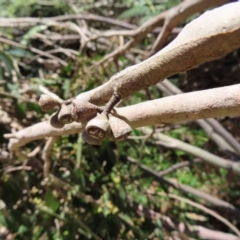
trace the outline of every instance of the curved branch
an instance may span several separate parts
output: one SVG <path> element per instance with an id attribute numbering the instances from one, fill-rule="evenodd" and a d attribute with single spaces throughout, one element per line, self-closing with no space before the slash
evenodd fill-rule
<path id="1" fill-rule="evenodd" d="M 46 23 L 55 21 L 56 22 L 68 21 L 73 20 L 81 20 L 79 19 L 86 20 L 102 22 L 128 29 L 132 29 L 136 28 L 136 26 L 122 21 L 111 18 L 100 16 L 93 14 L 85 13 L 87 14 L 68 14 L 60 16 L 44 18 L 27 17 L 19 18 L 0 18 L 0 27 L 29 27 L 38 24 Z"/>
<path id="2" fill-rule="evenodd" d="M 148 59 L 136 65 L 127 68 L 115 75 L 106 83 L 95 89 L 77 96 L 77 98 L 82 98 L 93 103 L 98 104 L 107 102 L 113 94 L 114 90 L 122 99 L 129 97 L 134 93 L 162 81 L 166 78 L 180 72 L 188 70 L 205 62 L 211 61 L 222 57 L 234 50 L 240 47 L 240 17 L 240 2 L 234 2 L 205 13 L 184 27 L 182 31 L 175 40 L 155 55 Z"/>

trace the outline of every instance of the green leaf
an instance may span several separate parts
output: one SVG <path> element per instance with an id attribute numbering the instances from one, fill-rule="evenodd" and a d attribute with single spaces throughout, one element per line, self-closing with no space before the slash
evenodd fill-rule
<path id="1" fill-rule="evenodd" d="M 58 200 L 58 199 L 53 196 L 52 192 L 48 191 L 47 192 L 45 195 L 45 198 L 46 206 L 50 208 L 51 208 L 55 213 L 58 208 L 60 204 Z"/>
<path id="2" fill-rule="evenodd" d="M 120 185 L 119 186 L 118 190 L 119 188 L 119 196 L 124 204 L 126 201 L 126 193 L 124 188 Z"/>
<path id="3" fill-rule="evenodd" d="M 18 233 L 21 234 L 22 234 L 28 231 L 28 227 L 24 225 L 20 225 L 18 229 Z"/>
<path id="4" fill-rule="evenodd" d="M 0 50 L 0 61 L 4 63 L 7 71 L 10 73 L 13 73 L 11 72 L 16 70 L 15 69 L 13 62 L 11 58 L 8 54 L 3 51 Z"/>
<path id="5" fill-rule="evenodd" d="M 33 27 L 24 35 L 23 36 L 23 37 L 20 43 L 24 45 L 28 45 L 31 38 L 37 34 L 37 33 L 42 31 L 48 28 L 47 27 L 46 25 L 38 25 Z"/>
<path id="6" fill-rule="evenodd" d="M 147 6 L 141 6 L 137 5 L 139 6 L 135 6 L 123 12 L 119 17 L 120 19 L 125 18 L 130 18 L 140 16 L 144 16 L 148 14 L 149 12 L 150 14 L 150 8 Z"/>
<path id="7" fill-rule="evenodd" d="M 5 219 L 4 215 L 0 214 L 0 225 L 2 225 L 6 227 L 7 227 L 6 217 Z"/>
<path id="8" fill-rule="evenodd" d="M 65 99 L 69 98 L 71 87 L 71 81 L 68 79 L 64 79 L 63 82 L 64 80 L 63 85 L 63 87 L 62 87 L 64 91 L 63 96 L 64 96 L 64 100 Z"/>
<path id="9" fill-rule="evenodd" d="M 12 56 L 17 57 L 33 57 L 34 55 L 29 51 L 24 49 L 18 48 L 13 48 L 9 50 L 8 49 L 8 53 Z"/>
<path id="10" fill-rule="evenodd" d="M 96 179 L 95 175 L 92 173 L 90 173 L 89 178 L 90 182 L 94 183 Z"/>

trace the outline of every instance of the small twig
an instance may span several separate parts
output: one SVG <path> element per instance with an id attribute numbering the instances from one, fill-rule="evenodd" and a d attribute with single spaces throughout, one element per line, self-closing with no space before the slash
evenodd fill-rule
<path id="1" fill-rule="evenodd" d="M 53 98 L 54 99 L 55 99 L 60 102 L 64 102 L 63 101 L 59 96 L 52 92 L 44 86 L 42 85 L 40 85 L 39 88 L 40 91 L 45 94 Z"/>
<path id="2" fill-rule="evenodd" d="M 67 21 L 81 19 L 107 23 L 113 25 L 128 29 L 135 29 L 137 25 L 130 24 L 122 21 L 107 17 L 87 13 L 85 14 L 72 14 L 46 18 L 36 18 L 32 17 L 18 18 L 0 18 L 0 27 L 29 27 L 37 24 L 41 24 L 56 21 L 54 22 L 60 21 L 58 22 Z"/>
<path id="3" fill-rule="evenodd" d="M 8 173 L 16 171 L 22 171 L 23 170 L 28 171 L 32 170 L 32 167 L 28 166 L 20 166 L 16 167 L 7 167 L 5 171 L 6 172 Z"/>
<path id="4" fill-rule="evenodd" d="M 48 178 L 50 173 L 51 160 L 50 156 L 52 152 L 52 149 L 54 145 L 57 141 L 60 138 L 58 137 L 52 137 L 50 138 L 49 138 L 45 146 L 42 154 L 42 158 L 44 161 L 43 171 L 45 179 L 46 178 Z"/>
<path id="5" fill-rule="evenodd" d="M 215 166 L 227 169 L 228 170 L 232 171 L 237 174 L 240 174 L 240 165 L 237 163 L 217 156 L 207 151 L 197 147 L 191 145 L 174 138 L 165 135 L 161 133 L 155 133 L 152 137 L 156 140 L 156 144 L 172 149 L 176 149 L 181 150 L 201 159 Z M 146 133 L 148 132 L 144 130 L 145 134 Z"/>
<path id="6" fill-rule="evenodd" d="M 61 238 L 60 237 L 60 224 L 58 219 L 56 218 L 55 217 L 54 222 L 56 227 L 57 237 Z"/>
<path id="7" fill-rule="evenodd" d="M 200 159 L 195 159 L 191 161 L 186 161 L 179 163 L 173 165 L 167 169 L 162 171 L 158 173 L 158 175 L 163 177 L 164 176 L 173 172 L 179 169 L 190 165 L 194 163 L 197 163 L 201 161 Z"/>

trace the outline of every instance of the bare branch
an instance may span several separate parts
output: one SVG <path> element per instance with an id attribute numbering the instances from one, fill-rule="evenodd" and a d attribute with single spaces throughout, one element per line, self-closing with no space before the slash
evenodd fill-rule
<path id="1" fill-rule="evenodd" d="M 128 29 L 132 29 L 136 28 L 136 26 L 122 21 L 106 17 L 100 16 L 93 14 L 85 13 L 87 14 L 71 14 L 53 17 L 43 18 L 26 17 L 24 18 L 0 18 L 0 27 L 28 27 L 33 26 L 37 24 L 44 24 L 48 22 L 60 22 L 65 21 L 76 20 L 80 19 L 87 20 L 96 21 L 106 23 Z"/>
<path id="2" fill-rule="evenodd" d="M 130 106 L 115 109 L 114 115 L 128 123 L 132 128 L 136 128 L 145 126 L 187 121 L 191 121 L 196 119 L 240 115 L 240 84 L 231 86 L 195 92 L 181 94 L 150 101 Z M 24 129 L 14 134 L 5 134 L 5 138 L 12 138 L 9 144 L 9 148 L 13 151 L 33 140 L 39 139 L 50 136 L 59 136 L 65 134 L 72 134 L 81 132 L 83 130 L 83 126 L 79 123 L 74 122 L 66 125 L 62 128 L 55 128 L 50 125 L 49 122 L 42 122 Z M 143 109 L 148 109 L 148 111 L 143 112 Z"/>

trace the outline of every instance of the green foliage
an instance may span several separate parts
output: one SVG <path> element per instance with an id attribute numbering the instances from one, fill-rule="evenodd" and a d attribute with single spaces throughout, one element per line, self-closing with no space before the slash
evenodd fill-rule
<path id="1" fill-rule="evenodd" d="M 0 0 L 0 4 L 2 11 L 0 12 L 0 16 L 3 17 L 19 17 L 30 16 L 33 12 L 37 11 L 38 12 L 43 13 L 42 10 L 45 10 L 45 13 L 49 12 L 55 9 L 56 10 L 63 10 L 64 8 L 68 9 L 68 3 L 67 5 L 65 1 L 59 0 L 50 0 L 46 1 L 32 0 L 26 0 L 28 1 L 20 0 Z"/>
<path id="2" fill-rule="evenodd" d="M 142 24 L 144 23 L 151 18 L 168 9 L 176 5 L 180 2 L 179 0 L 161 1 L 144 0 L 141 0 L 137 1 L 132 1 L 131 4 L 133 5 L 123 12 L 119 17 L 121 19 L 126 19 L 139 17 L 141 19 L 140 22 Z"/>

